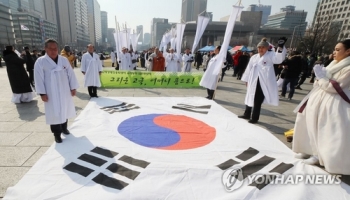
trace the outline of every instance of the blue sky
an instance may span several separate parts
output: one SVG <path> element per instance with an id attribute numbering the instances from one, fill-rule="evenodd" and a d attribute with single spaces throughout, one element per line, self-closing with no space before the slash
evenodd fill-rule
<path id="1" fill-rule="evenodd" d="M 102 11 L 108 11 L 108 26 L 111 28 L 115 28 L 115 15 L 120 23 L 125 23 L 126 21 L 128 27 L 135 29 L 137 25 L 144 25 L 144 33 L 149 32 L 152 18 L 168 18 L 170 22 L 180 22 L 182 0 L 98 0 Z M 308 12 L 307 21 L 311 24 L 318 0 L 260 0 L 261 4 L 266 5 L 272 5 L 272 14 L 279 12 L 280 8 L 289 5 L 295 5 L 297 10 L 304 10 Z M 209 12 L 213 12 L 214 21 L 218 21 L 222 17 L 229 15 L 231 11 L 231 6 L 236 4 L 239 0 L 208 0 L 207 11 Z M 259 0 L 241 0 L 245 10 L 250 4 L 258 4 Z"/>

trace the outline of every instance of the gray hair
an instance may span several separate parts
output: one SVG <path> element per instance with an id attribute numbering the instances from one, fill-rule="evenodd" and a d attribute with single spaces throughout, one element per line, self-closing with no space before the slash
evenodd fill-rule
<path id="1" fill-rule="evenodd" d="M 55 43 L 58 47 L 58 42 L 54 39 L 52 38 L 50 38 L 46 40 L 45 43 L 45 48 L 47 48 L 49 43 Z"/>
<path id="2" fill-rule="evenodd" d="M 268 39 L 264 38 L 258 43 L 257 47 L 269 47 L 270 45 L 267 41 L 267 40 Z"/>

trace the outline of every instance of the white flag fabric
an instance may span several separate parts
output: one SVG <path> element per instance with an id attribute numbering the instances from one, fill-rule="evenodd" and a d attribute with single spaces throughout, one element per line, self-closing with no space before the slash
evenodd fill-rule
<path id="1" fill-rule="evenodd" d="M 294 157 L 295 153 L 269 132 L 238 117 L 213 101 L 204 98 L 190 97 L 169 98 L 163 97 L 154 98 L 140 97 L 134 98 L 111 97 L 92 99 L 77 118 L 69 129 L 72 134 L 65 136 L 61 144 L 53 144 L 48 150 L 15 186 L 7 189 L 4 200 L 13 199 L 82 199 L 86 200 L 95 199 L 111 200 L 118 199 L 190 199 L 261 199 L 265 200 L 326 199 L 350 199 L 350 182 L 340 182 L 336 184 L 307 184 L 303 182 L 296 184 L 293 180 L 284 184 L 275 184 L 270 181 L 262 182 L 257 179 L 250 180 L 255 177 L 271 176 L 277 179 L 283 176 L 295 177 L 297 175 L 317 175 L 326 176 L 330 175 L 318 166 L 307 165 Z M 232 184 L 236 190 L 229 192 L 232 187 L 226 184 Z M 236 169 L 237 174 L 229 173 Z"/>
<path id="2" fill-rule="evenodd" d="M 177 35 L 176 40 L 176 53 L 178 57 L 180 57 L 182 45 L 182 43 L 184 32 L 186 25 L 187 24 L 178 23 L 176 26 L 176 32 L 177 30 L 176 35 Z"/>
<path id="3" fill-rule="evenodd" d="M 171 48 L 175 50 L 176 48 L 176 37 L 172 37 L 174 38 L 171 38 Z"/>
<path id="4" fill-rule="evenodd" d="M 215 67 L 213 71 L 213 75 L 218 75 L 221 71 L 222 67 L 221 67 L 223 63 L 226 59 L 227 51 L 231 38 L 232 34 L 235 24 L 237 17 L 240 15 L 243 8 L 244 7 L 237 6 L 233 6 L 233 8 L 227 25 L 226 29 L 223 43 L 222 43 L 220 52 L 218 56 L 217 55 L 217 60 L 222 62 L 217 62 Z"/>
<path id="5" fill-rule="evenodd" d="M 21 24 L 21 30 L 29 30 L 29 28 L 24 25 Z"/>
<path id="6" fill-rule="evenodd" d="M 140 35 L 141 34 L 134 33 L 132 34 L 130 34 L 130 38 L 132 47 L 134 52 L 138 51 L 137 50 L 138 39 Z"/>
<path id="7" fill-rule="evenodd" d="M 131 40 L 130 39 L 131 29 L 125 29 L 119 32 L 120 42 L 122 47 L 126 47 L 126 48 L 130 49 Z"/>
<path id="8" fill-rule="evenodd" d="M 192 49 L 192 53 L 194 54 L 199 42 L 208 24 L 210 20 L 208 17 L 200 16 L 198 16 L 197 25 L 196 33 Z"/>

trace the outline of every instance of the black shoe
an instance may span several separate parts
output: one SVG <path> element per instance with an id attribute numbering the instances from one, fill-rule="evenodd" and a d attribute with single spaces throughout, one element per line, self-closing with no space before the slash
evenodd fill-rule
<path id="1" fill-rule="evenodd" d="M 288 98 L 289 101 L 293 100 L 291 99 L 293 98 Z"/>
<path id="2" fill-rule="evenodd" d="M 210 96 L 205 97 L 210 100 L 212 100 L 214 98 Z"/>
<path id="3" fill-rule="evenodd" d="M 242 116 L 238 116 L 238 118 L 246 119 L 249 120 L 250 118 L 251 117 L 244 115 L 240 115 Z"/>
<path id="4" fill-rule="evenodd" d="M 249 123 L 254 124 L 258 123 L 258 120 L 254 120 L 252 119 L 248 121 Z"/>
<path id="5" fill-rule="evenodd" d="M 303 89 L 299 86 L 296 86 L 295 89 L 297 89 L 301 90 Z"/>
<path id="6" fill-rule="evenodd" d="M 67 130 L 63 130 L 63 134 L 68 135 L 70 134 L 70 132 L 67 128 Z"/>
<path id="7" fill-rule="evenodd" d="M 54 134 L 56 144 L 57 143 L 62 143 L 62 139 L 60 135 L 62 135 L 60 133 L 58 134 Z"/>

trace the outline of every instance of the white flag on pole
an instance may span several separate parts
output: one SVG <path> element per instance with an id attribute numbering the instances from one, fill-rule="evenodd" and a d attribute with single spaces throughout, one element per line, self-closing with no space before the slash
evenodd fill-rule
<path id="1" fill-rule="evenodd" d="M 238 16 L 240 15 L 243 8 L 244 7 L 237 6 L 233 6 L 233 8 L 227 25 L 223 43 L 222 43 L 220 52 L 217 58 L 217 60 L 221 60 L 224 62 L 217 62 L 217 65 L 221 65 L 219 66 L 215 66 L 214 68 L 213 75 L 218 75 L 221 71 L 221 67 L 225 61 L 226 59 L 227 51 L 231 38 L 235 23 Z"/>
<path id="2" fill-rule="evenodd" d="M 21 25 L 21 30 L 29 30 L 29 28 L 22 24 Z"/>
<path id="3" fill-rule="evenodd" d="M 176 43 L 176 49 L 177 47 L 176 52 L 177 56 L 180 57 L 181 49 L 182 45 L 182 41 L 186 24 L 185 24 L 180 23 L 176 25 L 177 34 Z"/>
<path id="4" fill-rule="evenodd" d="M 198 16 L 197 24 L 197 28 L 195 37 L 192 49 L 192 53 L 194 53 L 197 46 L 206 28 L 208 24 L 210 19 L 207 17 L 202 16 Z"/>

